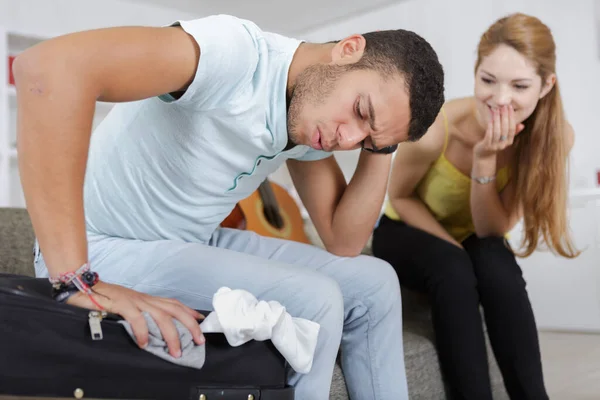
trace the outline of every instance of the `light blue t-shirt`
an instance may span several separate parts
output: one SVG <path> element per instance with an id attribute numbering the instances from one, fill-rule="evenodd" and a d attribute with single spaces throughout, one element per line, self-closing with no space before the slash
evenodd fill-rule
<path id="1" fill-rule="evenodd" d="M 92 134 L 84 191 L 86 219 L 88 231 L 113 236 L 146 240 L 176 239 L 195 242 L 206 241 L 239 201 L 250 195 L 264 179 L 289 158 L 311 161 L 328 157 L 329 153 L 302 146 L 283 152 L 288 141 L 286 95 L 288 68 L 301 41 L 262 31 L 253 22 L 226 15 L 218 15 L 191 21 L 176 22 L 198 42 L 201 54 L 195 78 L 183 96 L 176 100 L 169 95 L 116 105 Z"/>

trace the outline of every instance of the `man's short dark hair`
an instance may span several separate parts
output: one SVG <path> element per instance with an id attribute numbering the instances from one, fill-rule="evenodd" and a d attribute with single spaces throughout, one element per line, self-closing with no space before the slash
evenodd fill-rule
<path id="1" fill-rule="evenodd" d="M 410 119 L 408 137 L 410 141 L 417 141 L 423 136 L 435 120 L 445 100 L 444 93 L 444 72 L 436 53 L 428 42 L 414 32 L 400 29 L 370 32 L 363 35 L 366 40 L 366 47 L 363 55 L 357 63 L 353 64 L 351 68 L 367 68 L 377 70 L 384 75 L 390 75 L 398 72 L 403 75 L 409 96 L 410 112 Z"/>

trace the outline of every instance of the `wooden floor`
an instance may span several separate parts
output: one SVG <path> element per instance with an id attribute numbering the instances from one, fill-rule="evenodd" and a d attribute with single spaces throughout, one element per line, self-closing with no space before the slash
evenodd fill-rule
<path id="1" fill-rule="evenodd" d="M 600 400 L 600 334 L 583 334 L 548 332 L 540 332 L 540 341 L 545 380 L 550 400 Z"/>

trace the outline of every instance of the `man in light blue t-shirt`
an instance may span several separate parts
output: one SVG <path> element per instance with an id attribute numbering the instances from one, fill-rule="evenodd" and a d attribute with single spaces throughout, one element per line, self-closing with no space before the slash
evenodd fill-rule
<path id="1" fill-rule="evenodd" d="M 393 150 L 398 142 L 419 139 L 433 122 L 443 102 L 443 71 L 431 46 L 416 34 L 402 30 L 372 32 L 329 43 L 307 43 L 260 30 L 252 21 L 221 15 L 159 27 L 125 27 L 82 32 L 47 41 L 19 55 L 14 65 L 20 113 L 18 132 L 22 181 L 37 240 L 35 264 L 37 276 L 56 278 L 89 267 L 100 276 L 92 295 L 77 292 L 66 301 L 77 306 L 108 309 L 128 320 L 141 347 L 147 342 L 147 327 L 141 314 L 148 311 L 157 322 L 175 358 L 181 353 L 172 318 L 179 320 L 193 332 L 196 343 L 204 342 L 193 309 L 212 309 L 211 298 L 220 286 L 247 290 L 260 299 L 280 301 L 292 316 L 309 319 L 321 324 L 312 370 L 308 374 L 290 373 L 290 383 L 296 387 L 296 399 L 327 399 L 339 345 L 350 394 L 353 399 L 407 399 L 404 365 L 400 290 L 394 270 L 385 262 L 360 254 L 369 237 L 383 203 Z M 237 202 L 254 192 L 262 181 L 286 162 L 297 190 L 327 250 L 299 243 L 259 236 L 251 232 L 218 227 Z M 331 152 L 363 148 L 354 177 L 347 184 Z M 90 137 L 94 106 L 97 100 L 119 102 Z"/>

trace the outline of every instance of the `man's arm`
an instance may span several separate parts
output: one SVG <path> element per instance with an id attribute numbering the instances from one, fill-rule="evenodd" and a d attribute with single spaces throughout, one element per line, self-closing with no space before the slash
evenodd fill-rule
<path id="1" fill-rule="evenodd" d="M 20 173 L 28 210 L 51 276 L 76 269 L 87 261 L 87 246 L 84 217 L 82 188 L 96 100 L 116 102 L 138 100 L 170 92 L 184 90 L 193 78 L 199 58 L 199 49 L 195 41 L 180 28 L 127 27 L 103 29 L 72 34 L 49 40 L 29 49 L 17 57 L 13 67 L 18 95 L 18 144 Z"/>
<path id="2" fill-rule="evenodd" d="M 327 250 L 339 256 L 358 256 L 369 239 L 380 212 L 385 195 L 392 155 L 361 153 L 357 168 L 348 185 L 337 162 L 333 156 L 317 161 L 308 161 L 288 160 L 287 164 L 291 176 L 299 195 L 311 218 Z"/>
<path id="3" fill-rule="evenodd" d="M 194 76 L 200 53 L 199 45 L 180 28 L 113 28 L 72 34 L 49 40 L 27 50 L 15 60 L 13 68 L 18 96 L 18 117 L 17 126 L 20 174 L 29 214 L 51 276 L 76 270 L 88 261 L 83 201 L 83 184 L 96 100 L 117 102 L 136 100 L 185 89 Z M 171 318 L 179 319 L 192 333 L 197 344 L 204 342 L 196 319 L 200 317 L 197 312 L 173 300 L 156 298 L 101 281 L 94 286 L 96 301 L 107 310 L 121 315 L 132 324 L 133 330 L 140 346 L 147 344 L 148 331 L 141 312 L 149 312 L 157 322 L 173 356 L 177 357 L 180 353 L 179 337 Z M 69 299 L 69 303 L 83 307 L 96 308 L 89 299 L 79 293 Z"/>

